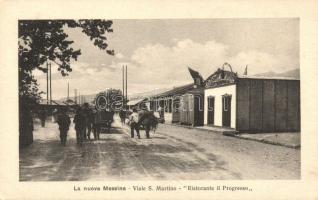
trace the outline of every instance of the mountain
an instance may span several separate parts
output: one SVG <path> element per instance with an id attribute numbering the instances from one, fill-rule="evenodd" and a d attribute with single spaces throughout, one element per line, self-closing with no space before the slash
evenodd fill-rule
<path id="1" fill-rule="evenodd" d="M 91 103 L 94 99 L 96 95 L 97 94 L 90 94 L 88 95 L 81 95 L 82 101 Z M 65 97 L 60 99 L 59 100 L 59 101 L 63 101 L 63 102 L 67 100 L 67 98 Z M 75 100 L 74 96 L 70 96 L 69 98 L 74 101 L 75 101 Z M 79 98 L 78 96 L 77 102 L 79 102 Z"/>
<path id="2" fill-rule="evenodd" d="M 293 69 L 295 70 L 291 70 L 284 72 L 280 73 L 272 72 L 274 71 L 270 71 L 263 73 L 253 75 L 256 76 L 273 77 L 286 77 L 300 79 L 300 70 L 298 69 Z"/>
<path id="3" fill-rule="evenodd" d="M 138 93 L 130 95 L 128 95 L 128 99 L 136 99 L 148 97 L 156 95 L 164 92 L 170 89 L 171 88 L 159 88 L 161 89 L 156 89 L 149 91 Z M 81 95 L 83 100 L 82 101 L 91 103 L 94 99 L 96 97 L 97 93 L 96 94 L 82 95 Z M 65 98 L 62 98 L 58 100 L 63 102 L 67 100 L 66 96 Z M 73 96 L 69 98 L 74 101 L 74 96 Z M 79 102 L 79 98 L 77 101 Z"/>
<path id="4" fill-rule="evenodd" d="M 155 89 L 153 90 L 140 93 L 132 94 L 134 95 L 129 95 L 129 99 L 136 99 L 150 97 L 164 92 L 170 89 L 168 88 L 161 88 L 159 89 Z"/>

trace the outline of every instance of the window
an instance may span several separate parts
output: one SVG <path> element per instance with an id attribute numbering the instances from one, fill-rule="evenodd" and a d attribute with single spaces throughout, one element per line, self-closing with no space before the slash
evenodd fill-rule
<path id="1" fill-rule="evenodd" d="M 213 96 L 208 96 L 208 111 L 213 111 L 214 109 L 214 101 L 215 97 Z"/>
<path id="2" fill-rule="evenodd" d="M 223 107 L 224 111 L 228 111 L 228 98 L 224 97 L 223 96 L 223 101 L 224 109 Z"/>
<path id="3" fill-rule="evenodd" d="M 231 95 L 227 94 L 226 94 L 222 96 L 223 102 L 223 109 L 224 111 L 228 111 L 229 109 L 231 99 Z"/>

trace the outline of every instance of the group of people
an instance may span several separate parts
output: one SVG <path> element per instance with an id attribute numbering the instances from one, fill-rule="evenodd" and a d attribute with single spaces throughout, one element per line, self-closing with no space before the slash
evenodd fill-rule
<path id="1" fill-rule="evenodd" d="M 97 134 L 95 123 L 95 115 L 96 111 L 91 109 L 90 109 L 88 104 L 84 104 L 83 107 L 79 107 L 76 111 L 76 113 L 73 121 L 75 125 L 75 129 L 76 133 L 77 144 L 81 144 L 86 140 L 90 140 L 91 133 L 92 131 L 94 135 L 94 139 L 99 139 L 99 134 Z"/>
<path id="2" fill-rule="evenodd" d="M 90 108 L 86 102 L 82 107 L 78 107 L 75 115 L 73 121 L 75 125 L 76 136 L 77 144 L 82 144 L 86 140 L 90 140 L 92 131 L 95 139 L 99 140 L 99 133 L 96 121 L 96 117 L 97 111 Z M 137 137 L 140 139 L 140 129 L 143 128 L 146 134 L 146 138 L 150 138 L 150 131 L 151 129 L 155 130 L 157 126 L 158 122 L 158 118 L 154 115 L 153 111 L 149 111 L 147 108 L 143 108 L 139 113 L 135 108 L 132 112 L 128 113 L 128 111 L 122 110 L 119 113 L 122 123 L 125 124 L 125 121 L 128 115 L 126 114 L 130 114 L 128 118 L 128 124 L 130 125 L 131 133 L 131 138 L 134 138 L 136 132 Z M 61 143 L 65 147 L 67 139 L 67 135 L 71 122 L 71 120 L 66 111 L 66 108 L 61 108 L 56 114 L 55 118 L 58 125 L 59 126 Z"/>
<path id="3" fill-rule="evenodd" d="M 89 108 L 88 104 L 84 104 L 84 106 L 82 107 L 77 108 L 75 116 L 73 120 L 73 122 L 75 125 L 76 136 L 77 144 L 81 144 L 86 140 L 90 140 L 91 131 L 92 132 L 94 132 L 94 137 L 95 139 L 99 139 L 95 130 L 93 129 L 95 128 L 94 124 L 94 117 L 95 115 L 93 110 Z M 56 117 L 56 121 L 59 127 L 60 133 L 61 144 L 65 146 L 66 145 L 67 135 L 71 122 L 70 118 L 66 112 L 66 108 L 62 108 L 59 112 Z"/>

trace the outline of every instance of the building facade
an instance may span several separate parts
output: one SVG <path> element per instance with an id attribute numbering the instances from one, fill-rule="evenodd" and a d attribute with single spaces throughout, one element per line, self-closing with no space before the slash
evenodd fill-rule
<path id="1" fill-rule="evenodd" d="M 253 77 L 249 76 L 239 76 L 235 73 L 219 69 L 205 81 L 204 103 L 204 125 L 209 126 L 216 126 L 232 128 L 240 132 L 249 132 L 253 133 L 262 132 L 275 132 L 300 131 L 300 81 L 296 79 L 286 78 Z"/>

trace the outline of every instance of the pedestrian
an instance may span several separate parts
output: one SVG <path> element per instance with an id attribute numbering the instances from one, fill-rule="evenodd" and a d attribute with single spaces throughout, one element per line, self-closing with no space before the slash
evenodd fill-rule
<path id="1" fill-rule="evenodd" d="M 119 113 L 119 114 L 121 121 L 122 125 L 126 124 L 125 123 L 126 115 L 126 111 L 123 109 L 121 109 Z"/>
<path id="2" fill-rule="evenodd" d="M 88 103 L 84 103 L 83 105 L 83 109 L 82 109 L 84 117 L 85 117 L 85 121 L 84 136 L 84 140 L 90 140 L 91 125 L 90 120 L 90 110 L 89 105 Z"/>
<path id="3" fill-rule="evenodd" d="M 165 109 L 160 106 L 158 110 L 159 116 L 159 120 L 161 123 L 165 123 L 164 113 L 165 111 L 163 110 Z"/>
<path id="4" fill-rule="evenodd" d="M 83 140 L 84 140 L 86 124 L 86 120 L 81 107 L 79 107 L 76 111 L 76 113 L 73 121 L 75 125 L 75 129 L 76 133 L 77 144 L 82 144 Z"/>
<path id="5" fill-rule="evenodd" d="M 95 115 L 93 110 L 91 109 L 90 109 L 86 112 L 88 112 L 87 115 L 87 136 L 90 141 L 90 137 L 92 131 L 94 134 L 94 129 Z M 95 135 L 94 136 L 95 138 Z"/>
<path id="6" fill-rule="evenodd" d="M 53 113 L 53 122 L 56 123 L 57 122 L 58 110 L 56 109 L 54 109 L 52 115 Z"/>
<path id="7" fill-rule="evenodd" d="M 99 136 L 98 121 L 98 113 L 96 109 L 93 109 L 92 113 L 92 117 L 91 115 L 93 121 L 92 124 L 92 128 L 94 136 L 95 141 L 96 140 L 99 140 Z"/>
<path id="8" fill-rule="evenodd" d="M 139 127 L 139 122 L 138 124 L 139 120 L 138 121 L 139 117 L 136 109 L 134 107 L 133 112 L 130 116 L 129 119 L 131 131 L 131 138 L 134 138 L 134 132 L 136 129 L 137 136 L 140 140 Z"/>
<path id="9" fill-rule="evenodd" d="M 46 116 L 47 114 L 46 110 L 44 108 L 40 109 L 40 110 L 38 114 L 39 117 L 41 122 L 41 127 L 45 127 Z"/>
<path id="10" fill-rule="evenodd" d="M 62 108 L 60 112 L 57 116 L 57 122 L 59 127 L 60 133 L 61 144 L 64 146 L 66 146 L 67 134 L 67 133 L 69 129 L 70 123 L 71 123 L 70 118 L 66 113 L 66 108 Z"/>

